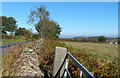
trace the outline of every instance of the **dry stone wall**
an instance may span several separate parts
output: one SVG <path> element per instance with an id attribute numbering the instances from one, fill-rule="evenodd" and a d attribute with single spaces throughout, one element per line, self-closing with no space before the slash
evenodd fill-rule
<path id="1" fill-rule="evenodd" d="M 40 70 L 39 65 L 38 56 L 36 52 L 37 49 L 40 49 L 41 45 L 42 44 L 44 40 L 42 39 L 38 40 L 36 43 L 35 41 L 35 45 L 31 47 L 27 48 L 25 48 L 21 54 L 19 59 L 15 62 L 15 67 L 16 67 L 14 71 L 14 76 L 36 76 L 43 77 L 44 75 L 44 73 Z"/>

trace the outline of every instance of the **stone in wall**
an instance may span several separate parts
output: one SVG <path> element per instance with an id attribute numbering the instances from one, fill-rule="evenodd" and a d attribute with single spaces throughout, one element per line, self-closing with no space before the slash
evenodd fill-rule
<path id="1" fill-rule="evenodd" d="M 39 65 L 38 56 L 36 52 L 37 49 L 40 49 L 40 47 L 44 40 L 42 39 L 40 40 L 38 40 L 33 47 L 25 48 L 21 54 L 19 59 L 16 61 L 15 66 L 16 67 L 14 71 L 14 76 L 34 76 L 43 77 L 44 75 L 44 73 L 40 70 Z"/>

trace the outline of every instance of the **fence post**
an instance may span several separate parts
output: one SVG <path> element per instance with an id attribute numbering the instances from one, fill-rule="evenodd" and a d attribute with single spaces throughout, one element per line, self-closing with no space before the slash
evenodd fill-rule
<path id="1" fill-rule="evenodd" d="M 61 66 L 64 60 L 66 59 L 67 49 L 62 47 L 56 47 L 55 52 L 54 62 L 53 73 L 53 77 L 55 77 Z M 57 76 L 57 78 L 61 77 L 64 73 L 65 68 L 65 64 L 64 64 L 60 72 L 59 71 L 59 76 Z"/>

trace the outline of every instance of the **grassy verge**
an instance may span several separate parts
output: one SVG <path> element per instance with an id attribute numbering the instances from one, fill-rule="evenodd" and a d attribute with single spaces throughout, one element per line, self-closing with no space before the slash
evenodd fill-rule
<path id="1" fill-rule="evenodd" d="M 115 61 L 111 61 L 103 60 L 100 56 L 96 56 L 95 54 L 88 52 L 85 50 L 79 49 L 72 46 L 69 46 L 63 43 L 61 43 L 57 41 L 50 40 L 46 40 L 43 44 L 42 48 L 40 49 L 42 50 L 37 53 L 40 55 L 39 58 L 40 64 L 41 62 L 51 75 L 52 75 L 53 66 L 54 56 L 55 47 L 58 46 L 67 48 L 70 53 L 84 66 L 96 77 L 98 78 L 105 77 L 105 78 L 108 77 L 118 77 L 118 73 L 119 75 L 118 71 L 117 58 Z M 69 63 L 69 70 L 73 77 L 79 77 L 79 68 L 77 68 L 75 64 L 70 60 Z M 109 58 L 111 58 L 110 56 Z"/>
<path id="2" fill-rule="evenodd" d="M 11 47 L 12 48 L 12 52 L 7 54 L 3 55 L 2 60 L 2 66 L 3 70 L 2 75 L 5 76 L 14 76 L 15 70 L 13 69 L 17 68 L 15 66 L 16 61 L 19 57 L 24 48 L 26 48 L 32 46 L 32 43 L 34 42 L 29 42 L 31 43 L 25 43 L 24 45 L 24 43 L 21 45 L 19 45 Z"/>

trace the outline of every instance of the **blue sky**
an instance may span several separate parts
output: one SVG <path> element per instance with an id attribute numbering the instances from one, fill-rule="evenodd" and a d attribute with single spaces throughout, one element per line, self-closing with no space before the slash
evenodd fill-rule
<path id="1" fill-rule="evenodd" d="M 44 5 L 48 8 L 46 9 L 51 13 L 50 18 L 58 23 L 62 28 L 61 37 L 68 37 L 85 36 L 102 36 L 100 35 L 109 36 L 113 36 L 113 37 L 118 35 L 118 3 L 116 2 L 3 2 L 2 5 L 2 15 L 5 16 L 10 17 L 14 17 L 17 21 L 18 27 L 32 28 L 34 32 L 36 32 L 33 25 L 31 25 L 27 24 L 28 17 L 31 11 L 35 9 L 35 6 L 39 6 Z"/>

